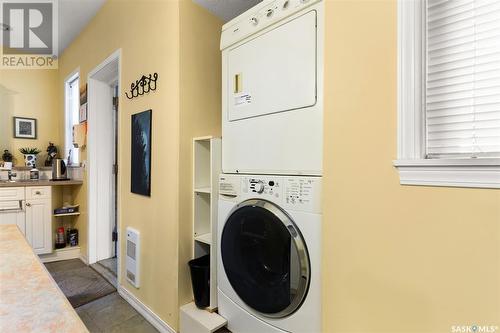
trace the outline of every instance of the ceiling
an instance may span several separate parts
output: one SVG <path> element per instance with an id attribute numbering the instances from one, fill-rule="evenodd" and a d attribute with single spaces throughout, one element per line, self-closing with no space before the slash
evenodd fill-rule
<path id="1" fill-rule="evenodd" d="M 87 25 L 100 9 L 106 0 L 59 0 L 58 10 L 59 12 L 58 18 L 59 32 L 59 55 L 63 52 Z M 226 22 L 237 16 L 263 0 L 192 0 Z"/>
<path id="2" fill-rule="evenodd" d="M 88 24 L 105 2 L 107 0 L 59 0 L 58 5 L 58 9 L 59 13 L 58 17 L 59 33 L 59 54 L 61 54 Z"/>
<path id="3" fill-rule="evenodd" d="M 192 0 L 196 3 L 207 9 L 209 11 L 220 18 L 225 22 L 229 21 L 262 1 L 263 0 Z"/>

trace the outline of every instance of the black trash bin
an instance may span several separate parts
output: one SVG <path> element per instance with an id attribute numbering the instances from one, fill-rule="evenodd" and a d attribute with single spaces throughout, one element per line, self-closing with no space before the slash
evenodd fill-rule
<path id="1" fill-rule="evenodd" d="M 190 260 L 188 264 L 190 269 L 193 292 L 195 300 L 195 303 L 198 308 L 205 308 L 209 306 L 210 302 L 210 255 L 207 255 L 191 260 Z"/>

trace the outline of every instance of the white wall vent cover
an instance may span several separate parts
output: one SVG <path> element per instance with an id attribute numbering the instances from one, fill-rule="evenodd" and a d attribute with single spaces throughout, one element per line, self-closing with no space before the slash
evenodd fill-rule
<path id="1" fill-rule="evenodd" d="M 140 232 L 127 226 L 126 260 L 126 278 L 131 284 L 137 288 L 139 288 L 140 284 L 139 274 L 140 260 Z"/>

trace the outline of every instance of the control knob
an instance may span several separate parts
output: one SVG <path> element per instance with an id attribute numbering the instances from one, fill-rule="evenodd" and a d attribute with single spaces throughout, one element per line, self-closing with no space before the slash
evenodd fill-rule
<path id="1" fill-rule="evenodd" d="M 257 25 L 258 23 L 258 19 L 256 17 L 252 17 L 250 20 L 253 25 Z"/>
<path id="2" fill-rule="evenodd" d="M 261 181 L 259 181 L 254 184 L 254 188 L 255 192 L 261 194 L 259 193 L 263 193 L 265 187 L 263 182 Z"/>

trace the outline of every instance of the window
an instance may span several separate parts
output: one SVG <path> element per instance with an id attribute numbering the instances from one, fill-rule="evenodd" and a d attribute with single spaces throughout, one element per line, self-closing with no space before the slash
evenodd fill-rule
<path id="1" fill-rule="evenodd" d="M 79 149 L 73 146 L 73 126 L 79 123 L 79 107 L 80 103 L 79 98 L 79 77 L 78 73 L 75 73 L 66 80 L 65 89 L 65 149 L 64 154 L 61 158 L 67 159 L 71 155 L 71 164 L 74 165 L 79 163 Z"/>
<path id="2" fill-rule="evenodd" d="M 398 132 L 398 160 L 394 163 L 399 170 L 401 184 L 500 188 L 500 0 L 399 0 L 398 5 L 398 113 L 399 117 Z"/>

